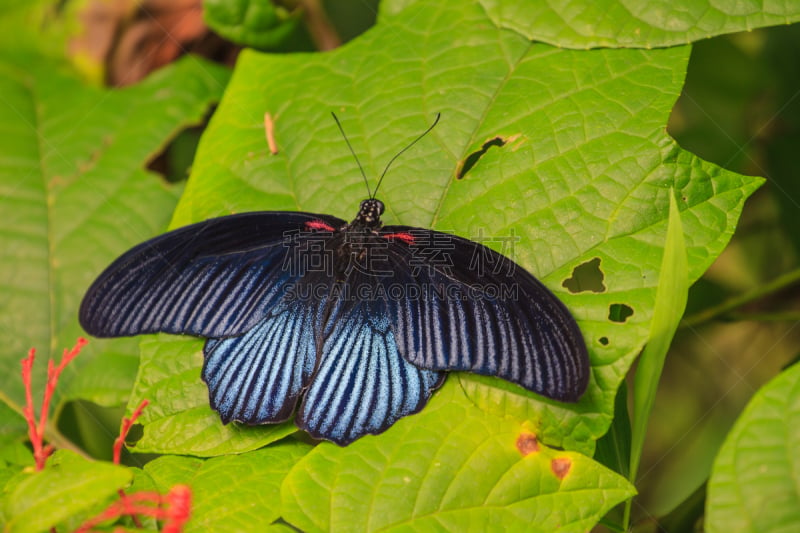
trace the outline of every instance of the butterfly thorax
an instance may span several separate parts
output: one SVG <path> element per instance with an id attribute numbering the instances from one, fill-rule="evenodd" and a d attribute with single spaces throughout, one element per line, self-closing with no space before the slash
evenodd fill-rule
<path id="1" fill-rule="evenodd" d="M 380 216 L 384 211 L 384 205 L 380 200 L 369 198 L 361 202 L 359 212 L 353 221 L 338 230 L 332 239 L 325 245 L 335 252 L 336 277 L 347 277 L 353 267 L 363 270 L 369 270 L 368 265 L 370 261 L 369 257 L 375 247 L 375 243 L 384 244 L 378 233 L 383 225 Z"/>

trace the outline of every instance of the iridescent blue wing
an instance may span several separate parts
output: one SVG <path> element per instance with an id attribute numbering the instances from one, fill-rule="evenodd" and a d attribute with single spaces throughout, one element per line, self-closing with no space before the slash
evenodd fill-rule
<path id="1" fill-rule="evenodd" d="M 332 216 L 293 212 L 252 212 L 212 219 L 177 229 L 138 245 L 121 256 L 102 273 L 88 290 L 82 302 L 79 316 L 81 324 L 88 333 L 98 337 L 122 336 L 156 332 L 181 333 L 209 337 L 223 337 L 239 335 L 253 328 L 281 298 L 287 285 L 300 278 L 307 267 L 302 262 L 324 252 L 324 242 L 331 233 L 309 231 L 342 226 L 345 222 Z"/>
<path id="2" fill-rule="evenodd" d="M 205 357 L 202 374 L 203 380 L 208 384 L 210 404 L 225 424 L 234 420 L 253 425 L 285 421 L 292 415 L 298 399 L 307 383 L 315 365 L 317 345 L 314 333 L 317 329 L 318 307 L 298 300 L 286 300 L 273 307 L 262 321 L 244 335 L 219 339 L 208 339 L 204 348 Z"/>
<path id="3" fill-rule="evenodd" d="M 398 297 L 390 294 L 386 301 L 396 344 L 401 355 L 411 364 L 431 370 L 457 370 L 498 377 L 518 384 L 534 392 L 562 401 L 577 401 L 586 389 L 590 368 L 585 342 L 574 319 L 564 305 L 546 287 L 523 268 L 504 256 L 478 243 L 449 234 L 402 226 L 388 226 L 381 233 L 390 244 L 386 252 L 390 263 L 394 265 L 394 278 L 384 277 L 381 283 L 412 288 Z"/>
<path id="4" fill-rule="evenodd" d="M 377 286 L 377 279 L 371 280 L 359 273 L 352 273 L 344 285 L 338 287 L 343 290 L 332 303 L 324 323 L 324 338 L 319 361 L 296 418 L 297 425 L 316 438 L 330 440 L 343 446 L 367 434 L 380 434 L 401 417 L 417 412 L 423 408 L 433 392 L 443 381 L 445 374 L 417 368 L 399 355 L 384 301 L 365 293 L 361 289 Z"/>

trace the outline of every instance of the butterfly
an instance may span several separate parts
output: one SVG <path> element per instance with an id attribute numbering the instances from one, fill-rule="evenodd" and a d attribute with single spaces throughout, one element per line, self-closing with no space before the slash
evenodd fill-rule
<path id="1" fill-rule="evenodd" d="M 80 306 L 79 320 L 85 331 L 99 338 L 162 332 L 205 337 L 202 377 L 208 387 L 210 404 L 225 424 L 235 421 L 251 425 L 283 422 L 294 416 L 295 424 L 315 438 L 346 445 L 367 434 L 380 434 L 400 418 L 420 411 L 451 370 L 499 377 L 549 398 L 575 403 L 587 388 L 590 368 L 586 347 L 580 330 L 565 306 L 540 281 L 510 259 L 481 244 L 455 235 L 416 227 L 381 224 L 385 206 L 375 195 L 392 162 L 432 130 L 440 118 L 388 162 L 374 190 L 362 201 L 357 215 L 350 223 L 327 214 L 276 211 L 250 212 L 214 218 L 174 230 L 135 246 L 112 263 L 90 286 Z M 333 116 L 367 183 L 366 175 L 337 118 Z"/>

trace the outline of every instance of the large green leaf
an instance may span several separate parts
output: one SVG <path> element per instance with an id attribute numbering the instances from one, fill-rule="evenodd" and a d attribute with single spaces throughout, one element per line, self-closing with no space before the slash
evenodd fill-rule
<path id="1" fill-rule="evenodd" d="M 63 65 L 38 57 L 0 56 L 0 190 L 0 232 L 3 242 L 0 252 L 0 377 L 0 397 L 17 411 L 24 400 L 19 361 L 32 345 L 38 349 L 34 377 L 35 396 L 38 406 L 48 357 L 61 358 L 60 349 L 71 346 L 82 333 L 76 318 L 80 300 L 90 281 L 123 250 L 163 229 L 178 194 L 143 167 L 182 128 L 201 120 L 211 102 L 218 98 L 228 75 L 224 69 L 190 57 L 151 76 L 139 85 L 117 90 L 103 90 L 87 86 Z M 137 341 L 133 340 L 93 341 L 65 371 L 57 393 L 105 404 L 120 403 L 128 396 L 136 366 Z"/>
<path id="2" fill-rule="evenodd" d="M 800 414 L 800 364 L 795 364 L 759 390 L 750 402 L 728 435 L 715 461 L 708 487 L 705 524 L 707 531 L 730 533 L 795 532 L 800 526 Z"/>
<path id="3" fill-rule="evenodd" d="M 498 419 L 473 406 L 454 381 L 447 384 L 420 416 L 400 420 L 381 437 L 367 436 L 344 449 L 329 443 L 321 444 L 299 462 L 286 478 L 282 490 L 284 519 L 304 531 L 374 531 L 378 530 L 429 531 L 493 531 L 568 532 L 589 530 L 609 508 L 633 495 L 634 490 L 623 478 L 580 454 L 549 449 L 539 444 L 523 425 L 509 419 Z"/>
<path id="4" fill-rule="evenodd" d="M 567 2 L 532 0 L 479 0 L 490 19 L 499 26 L 515 30 L 531 39 L 566 48 L 623 47 L 651 48 L 680 45 L 722 34 L 750 30 L 757 27 L 784 24 L 800 20 L 800 5 L 791 1 L 688 0 L 574 0 Z M 396 11 L 409 4 L 407 0 L 389 2 L 384 11 Z"/>
<path id="5" fill-rule="evenodd" d="M 241 455 L 220 457 L 204 461 L 194 458 L 171 456 L 164 456 L 145 465 L 144 470 L 160 492 L 167 492 L 174 484 L 188 484 L 192 490 L 192 516 L 184 531 L 216 531 L 259 532 L 280 516 L 280 486 L 292 466 L 310 450 L 310 445 L 297 443 L 273 446 Z"/>
<path id="6" fill-rule="evenodd" d="M 60 450 L 49 459 L 45 469 L 39 472 L 20 472 L 13 483 L 13 487 L 4 502 L 4 515 L 7 520 L 4 531 L 8 533 L 41 532 L 76 514 L 87 511 L 106 500 L 131 481 L 132 473 L 129 469 L 109 463 L 95 462 L 84 459 L 71 452 Z"/>
<path id="7" fill-rule="evenodd" d="M 722 170 L 680 149 L 665 132 L 666 119 L 680 90 L 689 49 L 571 51 L 533 43 L 517 34 L 495 28 L 478 5 L 467 2 L 418 2 L 340 49 L 323 55 L 272 56 L 243 51 L 227 93 L 202 141 L 191 178 L 173 219 L 174 226 L 234 212 L 264 209 L 305 210 L 352 218 L 366 190 L 357 168 L 328 112 L 337 110 L 369 177 L 379 175 L 387 161 L 431 122 L 436 111 L 443 113 L 439 127 L 396 162 L 378 194 L 387 204 L 386 222 L 431 227 L 479 239 L 510 255 L 545 282 L 573 311 L 586 338 L 594 367 L 586 396 L 576 405 L 548 401 L 500 380 L 462 375 L 461 382 L 473 402 L 497 414 L 531 422 L 544 442 L 592 453 L 594 443 L 608 428 L 617 386 L 648 336 L 668 219 L 670 187 L 675 189 L 686 236 L 690 280 L 696 279 L 722 250 L 733 230 L 744 200 L 762 181 Z M 594 264 L 604 276 L 600 292 L 567 290 L 575 268 Z M 275 116 L 275 137 L 281 153 L 271 155 L 264 137 L 263 113 Z M 490 147 L 470 170 L 460 177 L 466 159 L 495 137 L 507 141 L 504 147 Z M 608 318 L 621 303 L 634 313 L 622 322 Z M 201 366 L 198 358 L 196 374 L 172 385 L 189 390 Z M 196 402 L 206 401 L 206 393 L 198 389 Z M 155 359 L 152 372 L 164 373 Z"/>

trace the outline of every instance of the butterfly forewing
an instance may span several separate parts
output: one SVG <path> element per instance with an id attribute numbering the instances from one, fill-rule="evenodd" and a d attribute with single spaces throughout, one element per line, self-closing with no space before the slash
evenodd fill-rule
<path id="1" fill-rule="evenodd" d="M 223 337 L 239 335 L 251 329 L 283 298 L 286 287 L 302 277 L 305 266 L 297 263 L 306 257 L 301 248 L 309 248 L 308 239 L 325 240 L 325 235 L 309 234 L 306 225 L 313 220 L 340 228 L 345 222 L 332 216 L 289 212 L 254 212 L 212 219 L 175 230 L 145 242 L 125 253 L 103 272 L 88 290 L 80 308 L 80 321 L 86 332 L 99 337 L 121 336 L 155 332 L 182 333 L 208 337 Z"/>
<path id="2" fill-rule="evenodd" d="M 587 386 L 590 368 L 584 341 L 576 323 L 564 305 L 540 282 L 513 261 L 481 244 L 449 234 L 403 226 L 387 226 L 382 230 L 390 242 L 387 252 L 394 267 L 395 277 L 382 279 L 385 286 L 395 285 L 394 294 L 389 293 L 386 299 L 399 352 L 408 362 L 432 370 L 459 370 L 500 377 L 548 397 L 564 401 L 577 401 Z M 410 288 L 404 292 L 398 286 Z"/>

